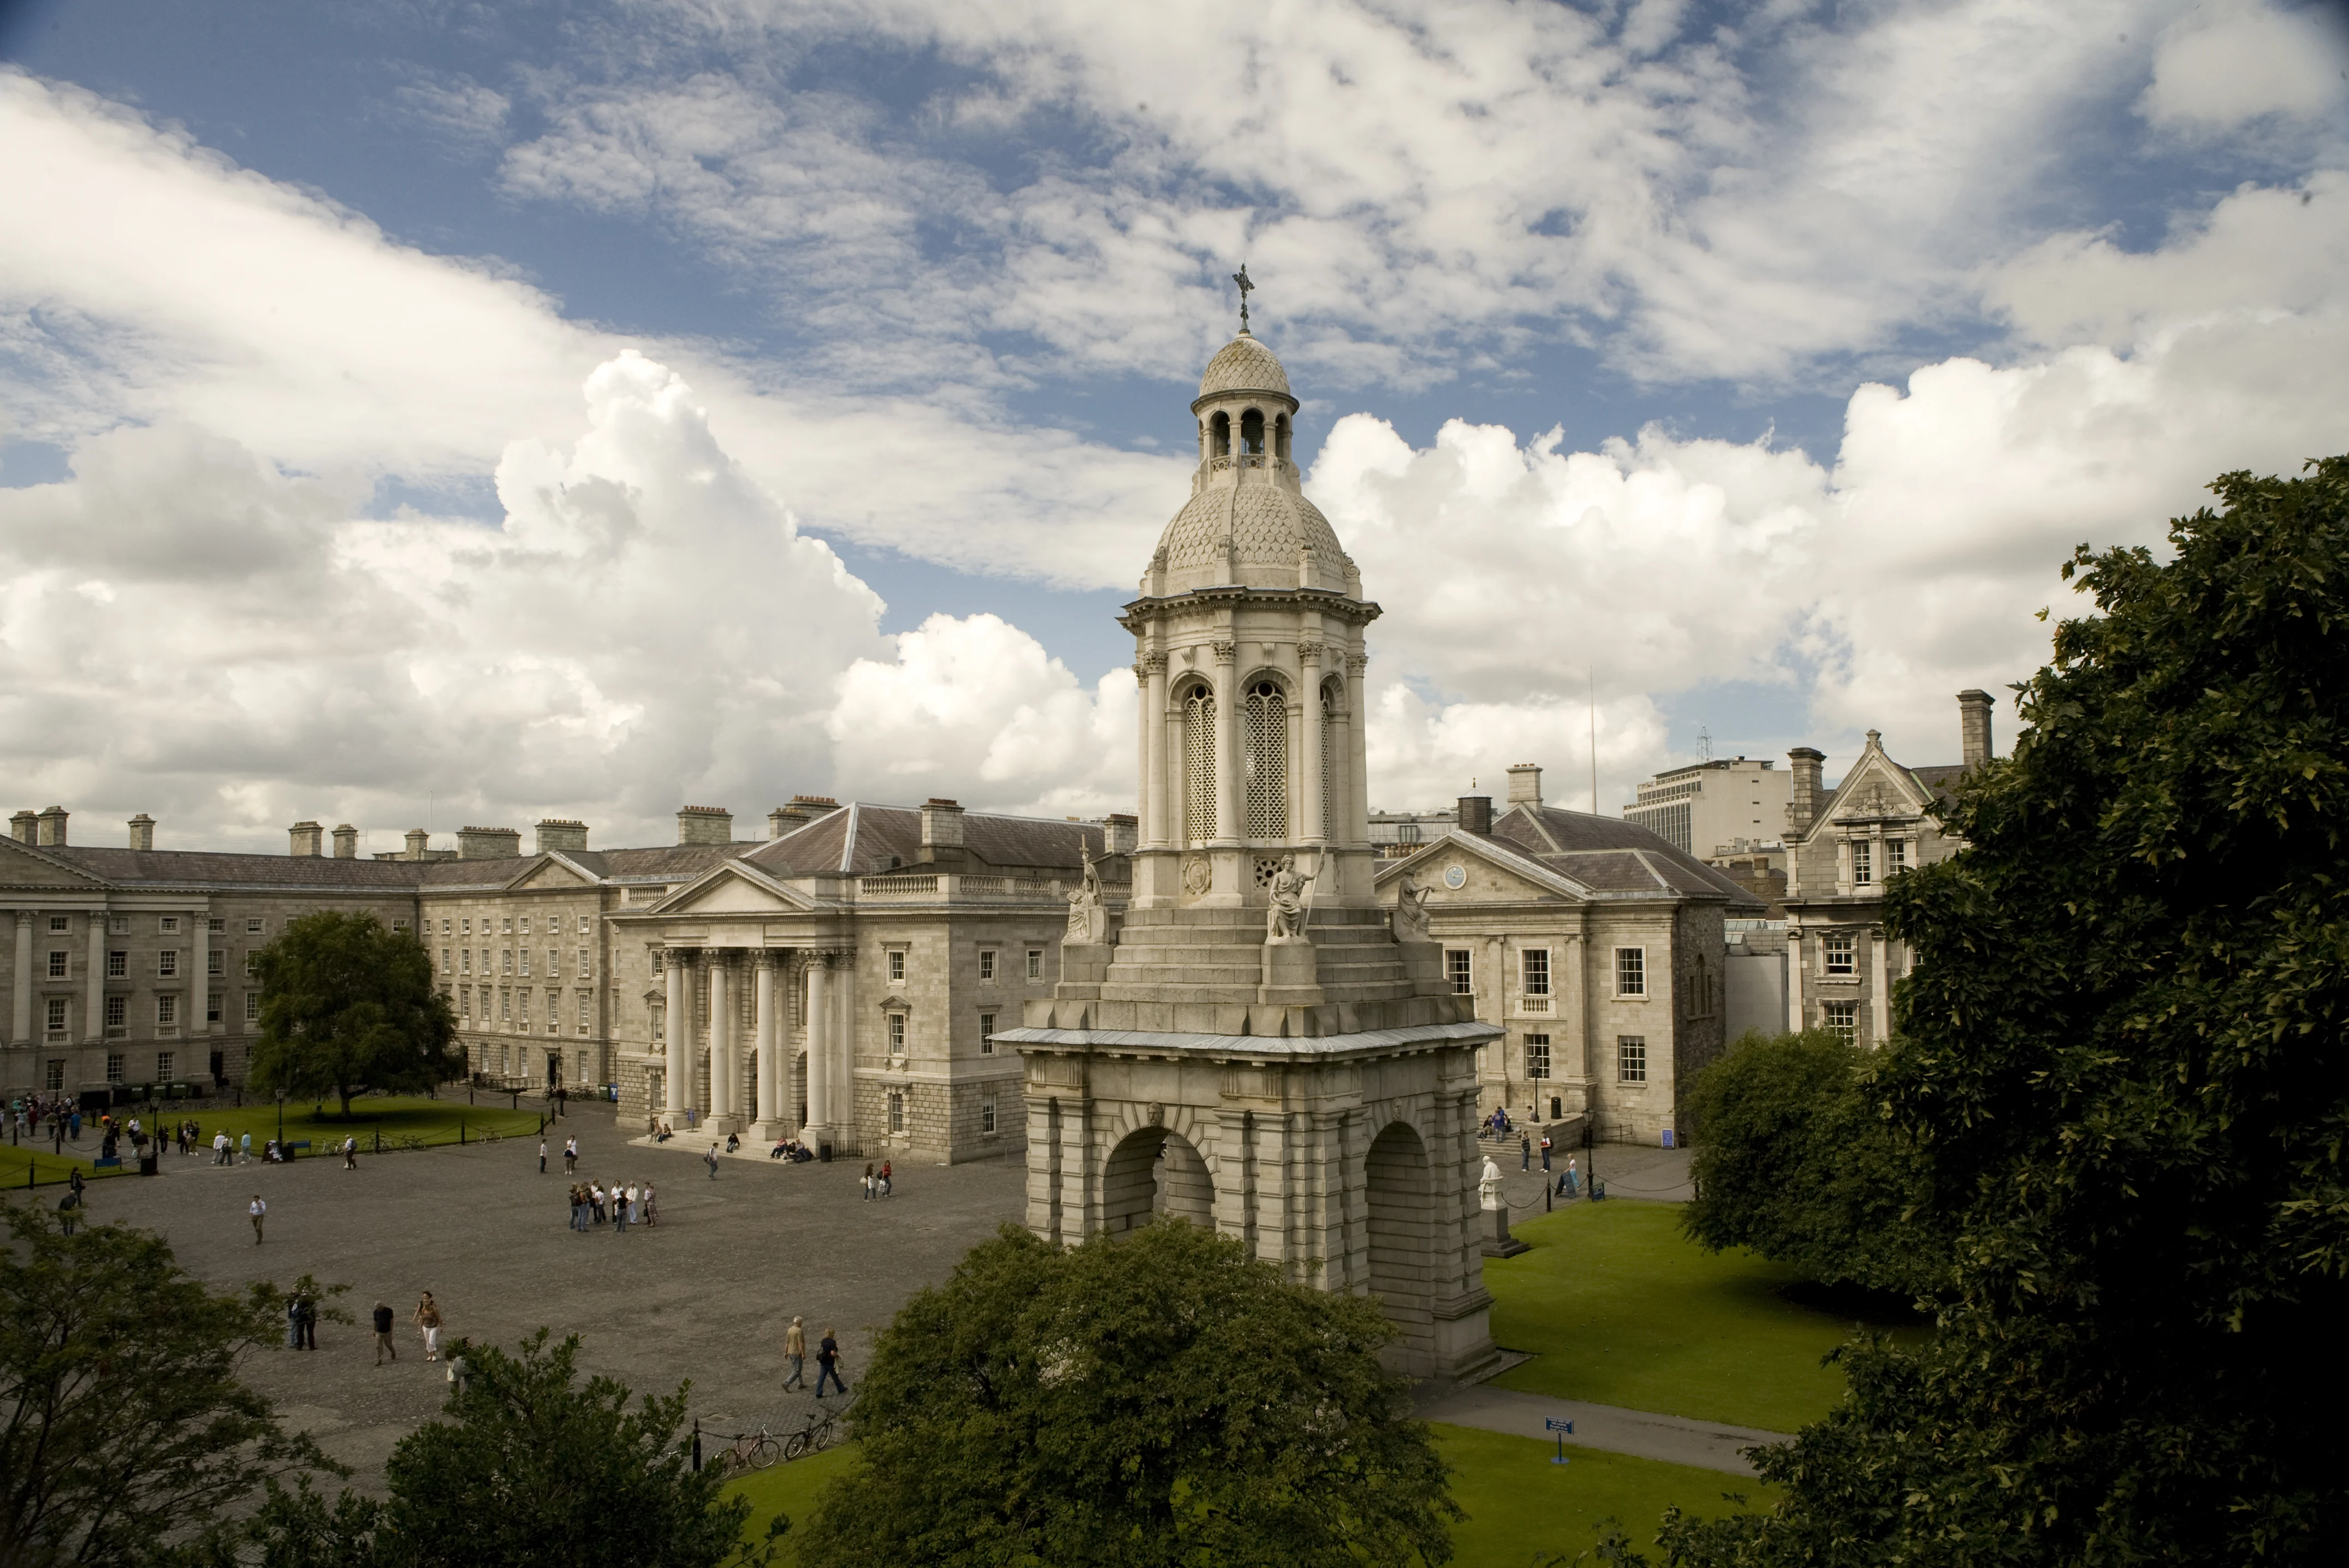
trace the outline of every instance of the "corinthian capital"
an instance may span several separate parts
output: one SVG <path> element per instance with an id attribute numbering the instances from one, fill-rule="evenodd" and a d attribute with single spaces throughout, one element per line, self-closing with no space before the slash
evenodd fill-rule
<path id="1" fill-rule="evenodd" d="M 1323 644 L 1312 641 L 1306 641 L 1299 643 L 1299 655 L 1301 665 L 1317 667 L 1321 662 L 1324 652 Z"/>
<path id="2" fill-rule="evenodd" d="M 1216 662 L 1220 665 L 1230 665 L 1235 662 L 1237 654 L 1237 643 L 1233 641 L 1216 641 L 1212 645 L 1213 655 Z"/>

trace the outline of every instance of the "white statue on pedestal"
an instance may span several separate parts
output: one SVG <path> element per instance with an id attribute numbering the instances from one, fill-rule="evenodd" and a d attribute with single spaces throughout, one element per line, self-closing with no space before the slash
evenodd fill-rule
<path id="1" fill-rule="evenodd" d="M 1106 919 L 1102 893 L 1095 863 L 1088 844 L 1080 844 L 1083 870 L 1079 885 L 1067 895 L 1070 911 L 1064 940 L 1071 943 L 1102 944 L 1106 938 Z"/>
<path id="2" fill-rule="evenodd" d="M 1482 1210 L 1489 1212 L 1497 1211 L 1502 1207 L 1502 1175 L 1497 1166 L 1488 1153 L 1484 1160 L 1478 1185 Z"/>
<path id="3" fill-rule="evenodd" d="M 1284 855 L 1279 868 L 1268 882 L 1268 938 L 1273 942 L 1305 940 L 1305 927 L 1309 908 L 1309 892 L 1313 879 L 1296 872 L 1294 855 Z"/>
<path id="4" fill-rule="evenodd" d="M 1392 921 L 1392 932 L 1399 942 L 1426 942 L 1432 940 L 1428 905 L 1432 891 L 1418 884 L 1413 874 L 1407 872 L 1400 880 L 1397 903 Z"/>

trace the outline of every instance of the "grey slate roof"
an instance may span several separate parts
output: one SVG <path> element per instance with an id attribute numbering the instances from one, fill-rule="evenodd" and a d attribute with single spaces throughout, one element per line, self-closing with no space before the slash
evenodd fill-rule
<path id="1" fill-rule="evenodd" d="M 872 874 L 916 865 L 921 854 L 920 810 L 855 802 L 750 851 L 746 861 L 773 877 L 785 878 L 829 873 Z M 1039 871 L 1060 874 L 1080 870 L 1081 842 L 1099 859 L 1105 850 L 1104 830 L 1098 824 L 966 812 L 963 818 L 965 869 L 989 872 Z"/>
<path id="2" fill-rule="evenodd" d="M 140 851 L 79 846 L 54 846 L 42 851 L 118 886 L 173 888 L 233 884 L 260 888 L 325 889 L 353 892 L 412 892 L 421 884 L 420 873 L 438 866 L 463 864 L 476 872 L 482 862 L 421 862 L 193 851 Z"/>
<path id="3" fill-rule="evenodd" d="M 1547 807 L 1513 806 L 1494 821 L 1492 837 L 1541 864 L 1602 892 L 1667 892 L 1696 897 L 1726 899 L 1733 913 L 1764 907 L 1749 891 L 1646 828 L 1625 820 Z"/>

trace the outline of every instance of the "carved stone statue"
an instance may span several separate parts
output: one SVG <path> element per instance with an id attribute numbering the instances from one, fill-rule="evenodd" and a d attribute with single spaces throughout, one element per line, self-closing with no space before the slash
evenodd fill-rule
<path id="1" fill-rule="evenodd" d="M 1106 915 L 1098 872 L 1088 844 L 1080 844 L 1083 870 L 1078 885 L 1067 894 L 1070 910 L 1064 940 L 1069 943 L 1099 944 L 1106 940 Z"/>
<path id="2" fill-rule="evenodd" d="M 1481 1209 L 1487 1212 L 1499 1211 L 1503 1206 L 1501 1172 L 1489 1153 L 1484 1160 L 1478 1183 Z"/>
<path id="3" fill-rule="evenodd" d="M 1304 940 L 1309 907 L 1309 894 L 1312 880 L 1296 871 L 1294 854 L 1284 856 L 1280 867 L 1268 882 L 1268 936 L 1272 942 Z"/>
<path id="4" fill-rule="evenodd" d="M 1392 930 L 1398 942 L 1427 942 L 1432 940 L 1428 905 L 1432 894 L 1430 890 L 1418 884 L 1413 874 L 1407 872 L 1400 880 L 1397 903 L 1392 922 Z"/>

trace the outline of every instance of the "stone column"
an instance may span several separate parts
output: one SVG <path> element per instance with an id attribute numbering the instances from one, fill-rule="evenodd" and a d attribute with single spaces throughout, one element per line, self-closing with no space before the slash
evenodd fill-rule
<path id="1" fill-rule="evenodd" d="M 201 908 L 191 913 L 191 938 L 190 946 L 191 1008 L 182 1032 L 191 1038 L 201 1038 L 208 1034 L 208 1010 L 212 993 L 209 971 L 209 916 L 206 910 Z"/>
<path id="2" fill-rule="evenodd" d="M 664 1119 L 681 1126 L 687 1103 L 688 1041 L 690 1032 L 690 995 L 684 953 L 669 948 L 665 954 L 666 983 Z"/>
<path id="3" fill-rule="evenodd" d="M 776 991 L 776 965 L 774 950 L 761 947 L 754 954 L 754 1019 L 757 1088 L 755 1134 L 761 1141 L 772 1141 L 783 1136 L 786 1130 L 783 1109 L 785 1087 L 781 1081 Z"/>
<path id="4" fill-rule="evenodd" d="M 1805 1026 L 1805 1009 L 1803 949 L 1804 934 L 1799 925 L 1790 922 L 1787 929 L 1785 959 L 1786 966 L 1786 999 L 1788 1015 L 1785 1026 L 1789 1032 L 1800 1032 Z"/>
<path id="5" fill-rule="evenodd" d="M 1871 1048 L 1879 1048 L 1889 1040 L 1889 968 L 1884 930 L 1880 925 L 1869 929 L 1871 1006 L 1870 1011 L 1870 1037 L 1868 1042 Z"/>
<path id="6" fill-rule="evenodd" d="M 1146 847 L 1164 847 L 1170 842 L 1170 810 L 1167 760 L 1169 719 L 1166 709 L 1166 655 L 1162 652 L 1146 653 L 1135 667 L 1142 677 L 1143 741 L 1141 794 L 1143 814 L 1141 829 Z"/>
<path id="7" fill-rule="evenodd" d="M 802 1131 L 802 1141 L 812 1148 L 833 1141 L 830 1123 L 831 1075 L 829 1058 L 832 1031 L 832 990 L 830 983 L 831 954 L 812 953 L 807 955 L 807 985 L 806 1030 L 808 1119 Z"/>
<path id="8" fill-rule="evenodd" d="M 829 1053 L 830 1095 L 828 1121 L 835 1130 L 839 1140 L 853 1147 L 856 1142 L 854 1066 L 856 1054 L 855 954 L 852 948 L 833 954 L 833 982 L 832 986 Z"/>
<path id="9" fill-rule="evenodd" d="M 1243 837 L 1246 782 L 1242 775 L 1239 729 L 1241 700 L 1236 672 L 1237 643 L 1219 640 L 1213 647 L 1216 668 L 1217 785 L 1216 838 L 1234 844 Z"/>
<path id="10" fill-rule="evenodd" d="M 1347 657 L 1348 684 L 1347 721 L 1344 729 L 1347 756 L 1340 780 L 1340 801 L 1346 820 L 1330 830 L 1333 840 L 1354 847 L 1368 843 L 1367 750 L 1366 733 L 1367 690 L 1363 681 L 1369 661 L 1365 655 L 1353 655 Z"/>
<path id="11" fill-rule="evenodd" d="M 715 1136 L 740 1130 L 735 1112 L 739 1074 L 733 1015 L 729 983 L 731 954 L 728 949 L 703 949 L 708 966 L 709 1019 L 708 1050 L 709 1081 L 707 1128 Z"/>
<path id="12" fill-rule="evenodd" d="M 1323 651 L 1320 644 L 1309 641 L 1299 645 L 1303 697 L 1299 721 L 1301 744 L 1297 748 L 1302 762 L 1300 777 L 1302 837 L 1309 842 L 1325 843 L 1330 835 L 1324 810 L 1325 793 L 1334 801 L 1334 792 L 1325 790 L 1325 772 L 1330 761 L 1324 756 L 1320 665 Z"/>
<path id="13" fill-rule="evenodd" d="M 18 909 L 16 913 L 16 946 L 13 976 L 11 1044 L 28 1047 L 36 1043 L 33 1021 L 33 978 L 35 912 Z"/>
<path id="14" fill-rule="evenodd" d="M 85 1040 L 92 1045 L 103 1040 L 103 1001 L 104 988 L 106 914 L 101 911 L 88 916 L 88 968 L 86 996 Z"/>

